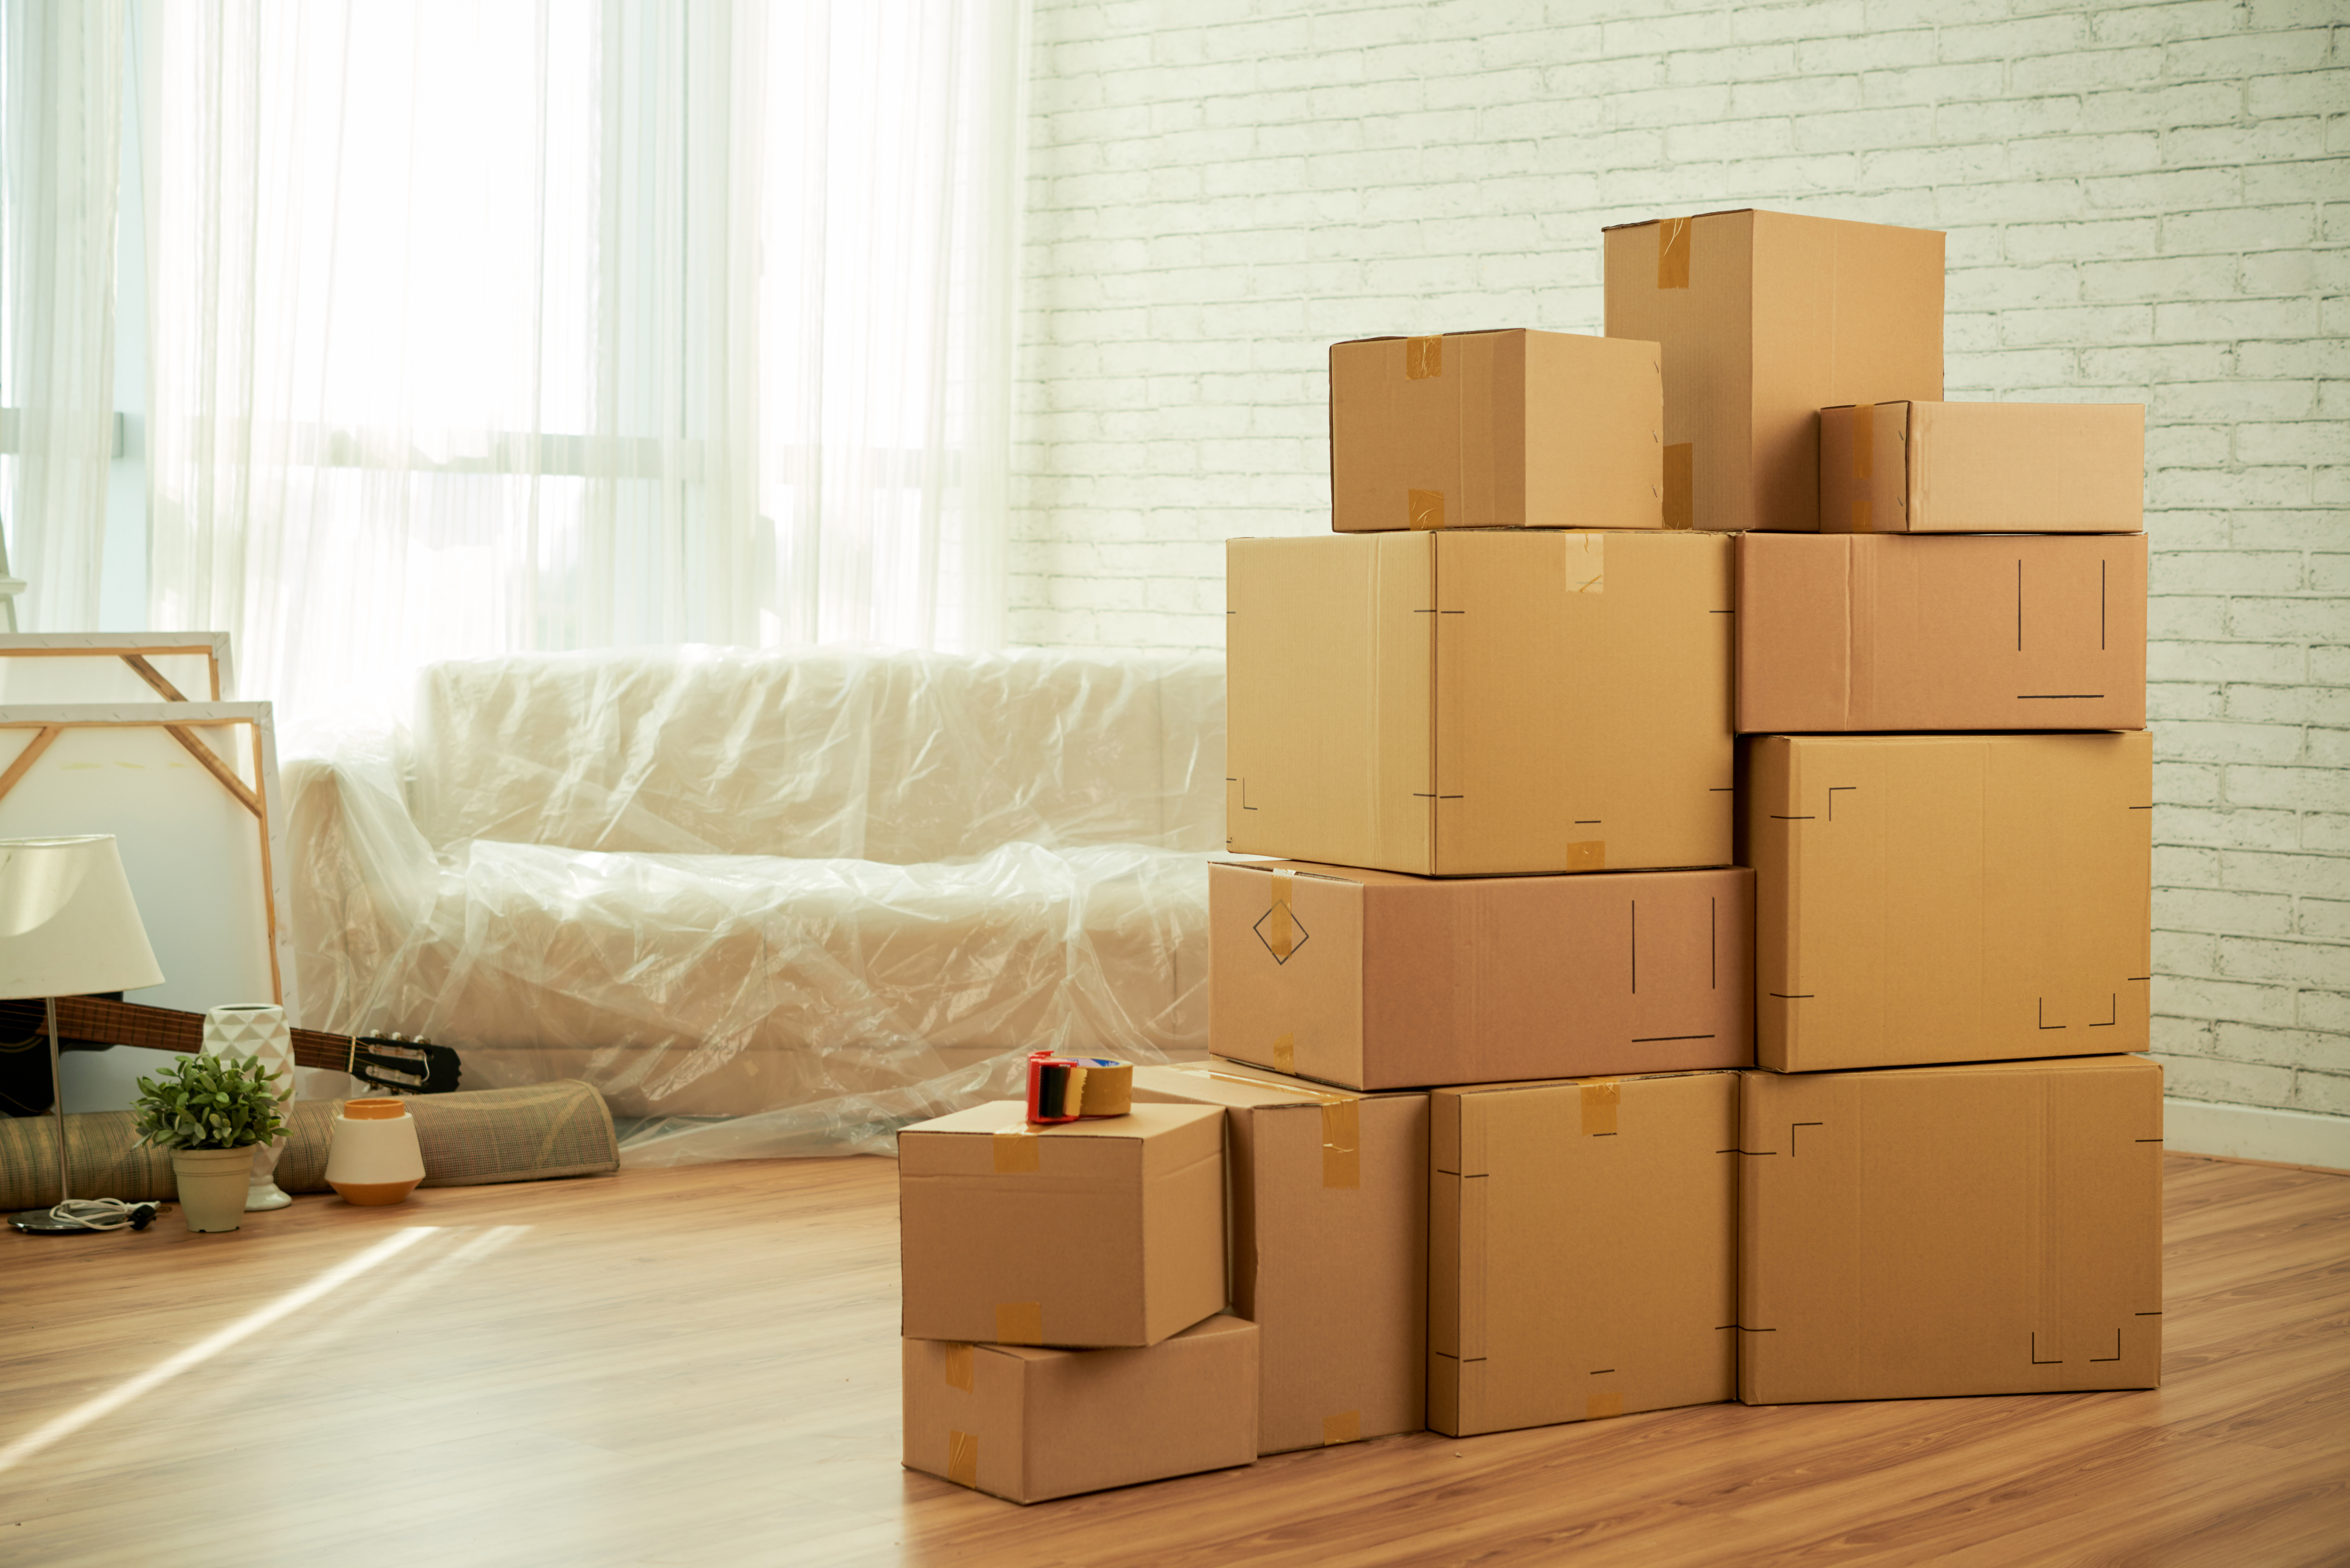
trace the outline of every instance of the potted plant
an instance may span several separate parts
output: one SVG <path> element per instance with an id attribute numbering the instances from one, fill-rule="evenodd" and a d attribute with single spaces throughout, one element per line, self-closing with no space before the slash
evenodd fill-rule
<path id="1" fill-rule="evenodd" d="M 257 1059 L 196 1054 L 182 1058 L 151 1078 L 140 1077 L 135 1107 L 140 1143 L 170 1149 L 182 1212 L 191 1231 L 225 1231 L 239 1229 L 244 1210 L 255 1147 L 271 1143 L 286 1129 L 275 1075 Z"/>

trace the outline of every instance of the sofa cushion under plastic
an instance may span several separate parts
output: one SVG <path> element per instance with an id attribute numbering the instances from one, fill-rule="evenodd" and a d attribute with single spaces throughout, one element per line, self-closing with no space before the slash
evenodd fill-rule
<path id="1" fill-rule="evenodd" d="M 1216 658 L 1018 654 L 969 658 L 915 651 L 827 648 L 783 653 L 711 649 L 523 656 L 436 664 L 421 676 L 416 709 L 413 805 L 418 827 L 437 846 L 480 838 L 598 850 L 860 859 L 903 865 L 972 857 L 1015 840 L 1055 846 L 1126 844 L 1201 851 L 1221 848 L 1222 665 Z"/>
<path id="2" fill-rule="evenodd" d="M 1211 659 L 1056 655 L 746 654 L 692 651 L 471 662 L 428 671 L 413 761 L 381 731 L 303 736 L 285 769 L 302 992 L 314 1026 L 418 1033 L 461 1048 L 468 1087 L 586 1077 L 623 1116 L 734 1118 L 630 1151 L 631 1163 L 882 1146 L 892 1124 L 1014 1090 L 1024 1054 L 1042 1047 L 1150 1059 L 1197 1054 L 1206 1047 L 1206 852 L 1221 846 L 1222 663 Z M 971 786 L 970 819 L 1030 834 L 933 861 L 610 849 L 669 834 L 723 838 L 730 813 L 750 821 L 736 841 L 852 838 L 900 850 L 951 826 L 954 781 Z M 889 711 L 898 740 L 861 747 L 846 723 L 761 705 L 735 739 L 713 738 L 727 691 Z M 912 742 L 910 716 L 968 699 L 927 750 Z M 1090 844 L 1084 835 L 1115 830 L 1161 842 Z M 499 695 L 491 666 L 515 666 L 513 702 Z M 670 760 L 671 738 L 704 769 L 704 778 Z M 1016 692 L 1000 744 L 982 744 Z M 540 841 L 560 834 L 601 841 L 602 847 Z M 636 758 L 623 769 L 602 755 L 609 745 Z M 409 804 L 431 799 L 430 832 Z M 598 717 L 607 699 L 636 718 Z M 452 825 L 485 830 L 446 841 Z"/>

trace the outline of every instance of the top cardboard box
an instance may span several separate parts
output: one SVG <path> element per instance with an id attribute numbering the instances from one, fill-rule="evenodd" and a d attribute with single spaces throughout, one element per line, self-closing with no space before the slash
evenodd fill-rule
<path id="1" fill-rule="evenodd" d="M 1222 1112 L 1211 1107 L 1139 1104 L 1126 1116 L 1045 1127 L 1028 1125 L 1022 1102 L 994 1102 L 900 1129 L 899 1149 L 903 1334 L 910 1338 L 1073 1347 L 1152 1345 L 1220 1311 L 1225 1303 Z"/>
<path id="2" fill-rule="evenodd" d="M 1944 237 L 1941 233 L 1747 210 L 1659 220 L 1605 232 L 1606 335 L 1661 344 L 1664 375 L 1664 505 L 1668 527 L 1811 532 L 1818 528 L 1818 411 L 1826 406 L 1943 397 Z"/>
<path id="3" fill-rule="evenodd" d="M 1731 861 L 1732 756 L 1728 709 L 1731 540 L 1650 531 L 1452 530 L 1229 542 L 1227 846 L 1234 851 L 1433 876 L 1598 871 L 1727 865 Z"/>
<path id="4" fill-rule="evenodd" d="M 1329 355 L 1333 527 L 1347 533 L 1453 527 L 1662 528 L 1662 393 L 1659 350 L 1654 343 L 1519 329 L 1359 340 L 1334 345 Z"/>
<path id="5" fill-rule="evenodd" d="M 1820 530 L 1831 533 L 2137 533 L 2143 527 L 2144 408 L 2136 405 L 1911 402 L 1822 409 L 1820 418 Z"/>

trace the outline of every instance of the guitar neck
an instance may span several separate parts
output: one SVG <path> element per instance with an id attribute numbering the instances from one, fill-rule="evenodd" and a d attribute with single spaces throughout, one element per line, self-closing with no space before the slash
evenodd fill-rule
<path id="1" fill-rule="evenodd" d="M 79 995 L 55 999 L 61 1040 L 107 1045 L 120 1044 L 191 1054 L 202 1051 L 204 1017 L 192 1012 Z M 298 1065 L 345 1071 L 351 1061 L 352 1044 L 344 1037 L 297 1028 L 292 1030 L 292 1056 Z M 37 1000 L 0 1002 L 0 1027 L 24 1027 L 36 1033 L 45 1027 L 43 1002 Z"/>

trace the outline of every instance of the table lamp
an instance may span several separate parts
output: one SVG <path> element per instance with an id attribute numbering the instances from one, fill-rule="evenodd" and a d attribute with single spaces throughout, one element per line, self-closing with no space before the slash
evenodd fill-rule
<path id="1" fill-rule="evenodd" d="M 56 997 L 130 990 L 160 984 L 163 980 L 138 914 L 112 835 L 0 840 L 0 999 L 44 998 L 57 1131 L 59 1199 L 55 1208 L 16 1214 L 9 1222 L 22 1232 L 49 1234 L 97 1233 L 96 1229 L 75 1217 L 69 1194 L 65 1113 L 58 1066 Z"/>

